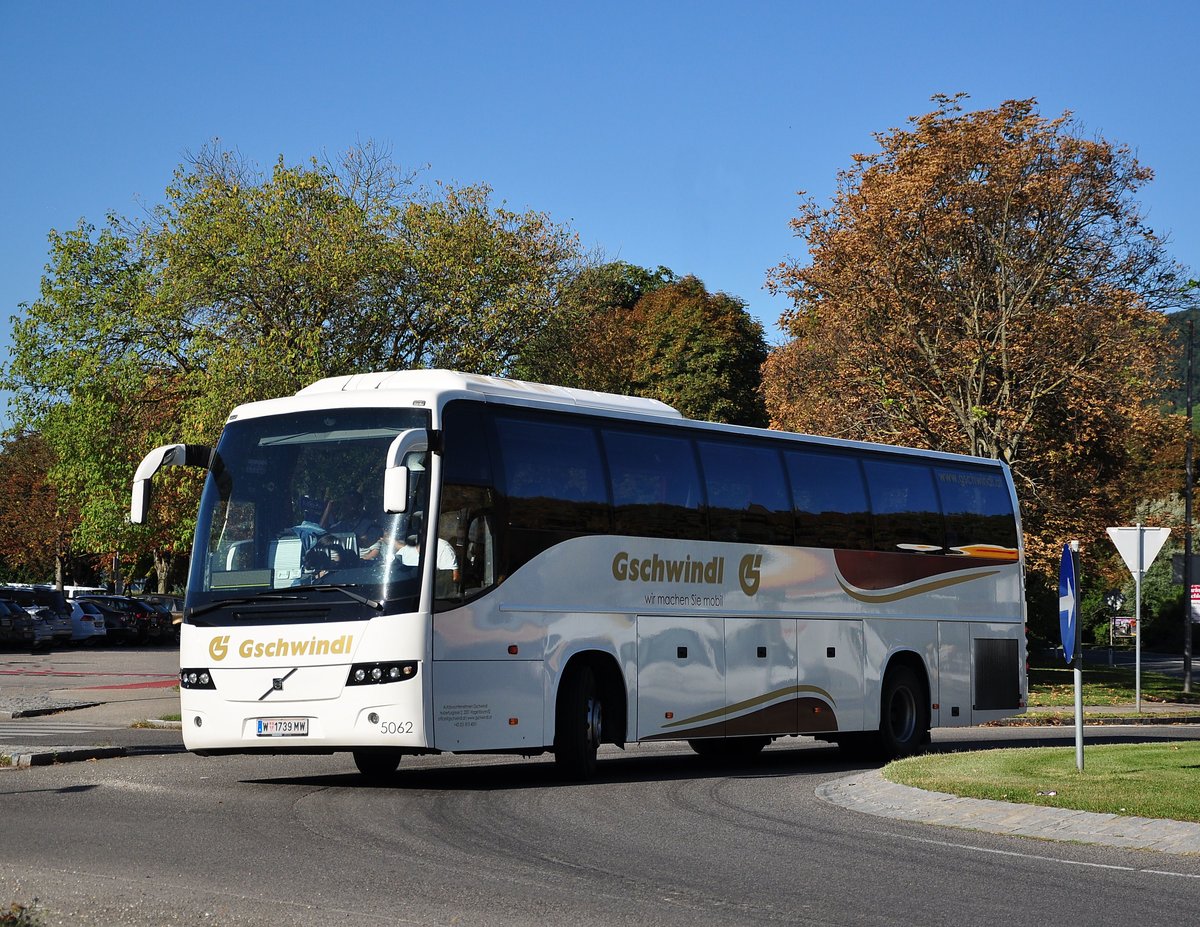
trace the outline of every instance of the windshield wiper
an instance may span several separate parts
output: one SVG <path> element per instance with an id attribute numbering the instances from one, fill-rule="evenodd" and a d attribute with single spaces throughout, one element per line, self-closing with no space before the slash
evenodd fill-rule
<path id="1" fill-rule="evenodd" d="M 357 602 L 378 611 L 383 609 L 384 603 L 364 596 L 348 588 L 347 584 L 323 583 L 307 584 L 289 587 L 293 589 L 334 590 L 340 592 Z"/>
<path id="2" fill-rule="evenodd" d="M 260 593 L 255 595 L 224 599 L 194 607 L 188 611 L 187 618 L 193 621 L 197 617 L 227 606 L 248 604 L 271 600 L 299 600 L 301 596 L 279 593 Z"/>

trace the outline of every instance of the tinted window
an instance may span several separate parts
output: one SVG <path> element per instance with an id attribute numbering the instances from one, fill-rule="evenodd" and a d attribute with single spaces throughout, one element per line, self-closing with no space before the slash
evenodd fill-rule
<path id="1" fill-rule="evenodd" d="M 534 421 L 498 416 L 495 421 L 504 473 L 504 487 L 509 507 L 509 520 L 513 526 L 543 530 L 562 530 L 584 533 L 608 530 L 608 493 L 595 430 L 589 425 L 550 421 Z"/>
<path id="2" fill-rule="evenodd" d="M 621 535 L 702 539 L 707 537 L 701 502 L 702 498 L 701 486 L 692 444 L 686 436 L 656 435 L 605 428 L 603 440 L 612 485 L 614 533 Z"/>
<path id="3" fill-rule="evenodd" d="M 782 462 L 777 450 L 763 446 L 726 444 L 721 442 L 698 441 L 709 510 L 709 535 L 711 540 L 771 544 L 792 544 L 792 514 Z"/>
<path id="4" fill-rule="evenodd" d="M 930 466 L 913 462 L 866 459 L 864 465 L 873 516 L 874 549 L 885 551 L 914 551 L 932 553 L 944 553 L 945 541 L 941 512 Z"/>
<path id="5" fill-rule="evenodd" d="M 448 404 L 443 413 L 443 481 L 447 483 L 486 486 L 492 483 L 491 467 L 482 404 L 468 401 L 455 401 Z"/>
<path id="6" fill-rule="evenodd" d="M 1008 485 L 999 470 L 991 470 L 937 466 L 934 471 L 945 517 L 947 544 L 950 553 L 986 556 L 989 548 L 999 547 L 1015 552 L 1017 548 L 1016 525 Z"/>
<path id="7" fill-rule="evenodd" d="M 852 456 L 833 453 L 789 451 L 785 454 L 791 485 L 795 515 L 796 545 L 843 549 L 869 549 L 871 545 L 869 508 L 859 461 Z"/>

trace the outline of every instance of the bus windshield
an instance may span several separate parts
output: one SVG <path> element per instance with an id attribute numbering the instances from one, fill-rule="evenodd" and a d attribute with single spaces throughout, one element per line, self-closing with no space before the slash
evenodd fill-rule
<path id="1" fill-rule="evenodd" d="M 404 430 L 429 428 L 429 413 L 420 409 L 366 409 L 309 411 L 229 422 L 223 432 L 201 499 L 186 610 L 187 619 L 207 624 L 265 621 L 343 620 L 386 612 L 415 610 L 419 599 L 424 536 L 422 526 L 430 495 L 425 451 L 410 455 L 407 505 L 403 514 L 387 514 L 383 508 L 384 471 L 389 444 Z"/>

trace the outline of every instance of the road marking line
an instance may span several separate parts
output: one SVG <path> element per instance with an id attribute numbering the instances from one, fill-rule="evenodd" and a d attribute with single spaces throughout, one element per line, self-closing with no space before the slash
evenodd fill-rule
<path id="1" fill-rule="evenodd" d="M 900 839 L 951 849 L 967 850 L 982 853 L 1040 861 L 1080 867 L 1128 872 L 1138 874 L 1148 874 L 1169 876 L 1179 878 L 1200 880 L 1200 874 L 1194 874 L 1110 864 L 1105 864 L 1065 859 L 1043 855 L 975 846 L 951 842 L 900 834 L 893 834 Z"/>

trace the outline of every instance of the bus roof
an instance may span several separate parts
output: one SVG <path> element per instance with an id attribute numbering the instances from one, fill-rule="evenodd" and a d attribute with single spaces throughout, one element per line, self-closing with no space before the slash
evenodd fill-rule
<path id="1" fill-rule="evenodd" d="M 459 397 L 512 405 L 545 408 L 567 408 L 675 423 L 725 433 L 792 439 L 806 443 L 849 450 L 906 454 L 949 461 L 971 461 L 981 465 L 1005 468 L 1005 463 L 994 459 L 869 442 L 688 419 L 675 408 L 657 400 L 439 369 L 417 369 L 359 374 L 325 378 L 306 386 L 292 396 L 249 403 L 235 408 L 228 420 L 318 408 L 349 407 L 401 407 L 430 405 L 436 407 Z"/>
<path id="2" fill-rule="evenodd" d="M 657 400 L 437 369 L 421 369 L 350 375 L 323 379 L 300 390 L 297 396 L 336 392 L 357 392 L 418 391 L 440 393 L 466 393 L 506 400 L 531 401 L 539 405 L 569 405 L 574 407 L 682 419 L 682 414 L 672 407 Z"/>

